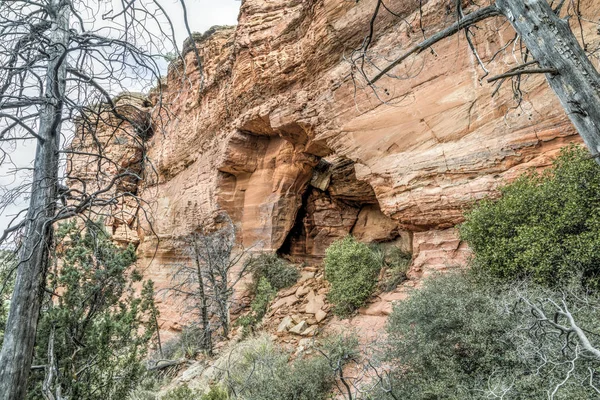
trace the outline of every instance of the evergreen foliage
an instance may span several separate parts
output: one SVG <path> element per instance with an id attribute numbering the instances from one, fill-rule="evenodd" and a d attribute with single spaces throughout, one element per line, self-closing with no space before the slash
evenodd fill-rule
<path id="1" fill-rule="evenodd" d="M 296 283 L 300 276 L 298 269 L 275 254 L 262 254 L 255 259 L 251 261 L 251 270 L 253 275 L 253 279 L 249 288 L 254 297 L 250 305 L 251 309 L 250 313 L 241 317 L 237 323 L 245 328 L 246 333 L 254 328 L 263 318 L 268 308 L 269 304 L 276 295 L 279 290 L 289 287 Z"/>
<path id="2" fill-rule="evenodd" d="M 229 398 L 227 391 L 219 386 L 214 385 L 216 386 L 211 386 L 208 392 L 202 395 L 203 396 L 199 399 L 202 400 L 228 400 Z"/>
<path id="3" fill-rule="evenodd" d="M 10 300 L 12 293 L 12 289 L 14 285 L 15 273 L 15 269 L 17 265 L 17 259 L 13 251 L 6 250 L 0 250 L 0 344 L 2 344 L 5 327 L 7 321 L 9 308 L 10 308 Z"/>
<path id="4" fill-rule="evenodd" d="M 384 270 L 382 278 L 377 286 L 383 291 L 386 292 L 393 291 L 401 283 L 407 279 L 407 275 L 412 259 L 412 255 L 395 246 L 387 246 L 380 244 L 373 245 L 375 251 L 380 253 Z"/>
<path id="5" fill-rule="evenodd" d="M 267 310 L 269 304 L 276 295 L 276 290 L 272 286 L 265 277 L 261 277 L 257 287 L 256 293 L 251 305 L 252 314 L 257 322 L 261 320 L 265 314 Z"/>
<path id="6" fill-rule="evenodd" d="M 160 397 L 160 400 L 228 400 L 229 398 L 227 391 L 219 386 L 211 386 L 208 392 L 203 394 L 200 390 L 190 388 L 186 383 L 170 390 L 164 395 Z"/>
<path id="7" fill-rule="evenodd" d="M 566 301 L 576 309 L 574 316 L 583 329 L 592 333 L 597 327 L 597 298 L 589 302 L 580 302 L 587 295 L 576 289 L 573 296 L 564 298 L 564 293 L 533 286 L 523 286 L 518 289 L 488 283 L 464 274 L 448 274 L 429 279 L 423 288 L 414 291 L 406 301 L 396 304 L 388 322 L 389 341 L 385 350 L 387 364 L 394 366 L 392 385 L 395 397 L 380 392 L 375 398 L 388 399 L 397 398 L 418 399 L 537 399 L 541 398 L 570 399 L 596 398 L 597 393 L 589 383 L 597 386 L 600 379 L 595 372 L 600 364 L 600 360 L 581 350 L 581 345 L 573 334 L 568 338 L 544 322 L 539 322 L 538 316 L 521 298 L 529 298 L 537 304 Z M 599 345 L 598 336 L 590 335 L 594 344 Z M 557 317 L 556 322 L 564 323 L 564 317 Z M 554 397 L 548 396 L 556 389 Z M 548 315 L 554 315 L 548 307 Z"/>
<path id="8" fill-rule="evenodd" d="M 556 285 L 570 281 L 575 276 L 580 275 L 586 284 L 598 286 L 600 274 L 600 167 L 583 148 L 572 145 L 562 150 L 553 167 L 542 173 L 530 172 L 500 189 L 502 197 L 498 200 L 484 200 L 466 215 L 466 222 L 460 227 L 461 237 L 468 242 L 475 255 L 475 267 L 502 279 L 522 278 L 527 277 L 545 285 Z"/>
<path id="9" fill-rule="evenodd" d="M 430 280 L 423 288 L 414 291 L 408 299 L 395 306 L 389 319 L 387 329 L 389 336 L 389 358 L 396 366 L 405 365 L 405 370 L 397 369 L 396 394 L 410 399 L 447 399 L 470 398 L 473 388 L 478 388 L 497 371 L 518 366 L 516 350 L 509 335 L 512 329 L 511 321 L 496 314 L 494 293 L 479 290 L 460 274 Z"/>
<path id="10" fill-rule="evenodd" d="M 334 305 L 333 312 L 340 316 L 347 316 L 363 305 L 370 296 L 375 288 L 377 282 L 377 278 L 383 263 L 381 255 L 366 244 L 359 242 L 351 235 L 343 239 L 335 242 L 327 249 L 324 261 L 325 269 L 325 277 L 331 285 L 327 300 Z"/>
<path id="11" fill-rule="evenodd" d="M 253 285 L 252 289 L 258 286 L 263 277 L 276 292 L 280 290 L 291 286 L 296 283 L 300 276 L 300 274 L 297 268 L 275 254 L 262 254 L 252 261 Z"/>
<path id="12" fill-rule="evenodd" d="M 290 362 L 290 354 L 277 347 L 268 337 L 261 336 L 247 340 L 239 345 L 230 358 L 229 366 L 225 382 L 238 399 L 251 400 L 323 400 L 329 398 L 335 378 L 332 370 L 326 358 L 319 356 L 307 358 L 299 358 Z"/>
<path id="13" fill-rule="evenodd" d="M 176 336 L 165 342 L 162 348 L 163 350 L 162 354 L 154 354 L 153 358 L 157 360 L 162 359 L 175 360 L 184 358 L 187 359 L 193 359 L 197 356 L 198 352 L 202 350 L 202 344 L 203 330 L 196 324 L 182 326 L 181 331 Z"/>
<path id="14" fill-rule="evenodd" d="M 267 310 L 270 303 L 276 295 L 277 291 L 272 286 L 265 276 L 261 277 L 255 290 L 254 297 L 250 305 L 251 309 L 250 313 L 241 317 L 238 321 L 239 325 L 245 328 L 245 334 L 249 333 L 248 330 L 253 330 L 256 325 L 260 322 L 266 313 Z"/>
<path id="15" fill-rule="evenodd" d="M 160 400 L 195 400 L 199 399 L 204 400 L 200 398 L 200 392 L 197 390 L 191 389 L 186 383 L 168 391 L 164 396 L 162 396 Z"/>
<path id="16" fill-rule="evenodd" d="M 30 377 L 29 399 L 42 398 L 42 382 L 46 380 L 51 392 L 73 399 L 88 400 L 124 399 L 145 371 L 142 362 L 149 342 L 155 333 L 155 324 L 152 317 L 155 310 L 152 284 L 144 284 L 141 296 L 136 294 L 132 284 L 142 279 L 133 266 L 136 259 L 134 247 L 120 248 L 112 243 L 109 236 L 100 225 L 90 223 L 82 230 L 73 222 L 60 225 L 57 234 L 56 262 L 48 276 L 48 291 L 54 294 L 46 298 L 38 329 L 35 353 L 35 363 L 46 367 Z"/>

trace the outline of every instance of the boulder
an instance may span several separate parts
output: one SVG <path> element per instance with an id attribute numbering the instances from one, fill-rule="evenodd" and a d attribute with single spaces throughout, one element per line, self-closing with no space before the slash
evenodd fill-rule
<path id="1" fill-rule="evenodd" d="M 301 322 L 297 324 L 290 329 L 289 330 L 290 333 L 292 333 L 300 335 L 307 329 L 308 325 L 306 322 L 307 321 L 301 321 Z"/>

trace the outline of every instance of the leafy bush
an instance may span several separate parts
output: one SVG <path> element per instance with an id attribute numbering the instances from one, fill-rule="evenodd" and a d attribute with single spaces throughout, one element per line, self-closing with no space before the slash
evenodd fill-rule
<path id="1" fill-rule="evenodd" d="M 378 285 L 381 290 L 387 292 L 394 290 L 398 285 L 407 279 L 407 275 L 412 258 L 411 254 L 405 252 L 401 249 L 395 246 L 389 246 L 385 247 L 381 244 L 377 244 L 375 250 L 381 253 L 384 272 L 381 280 Z"/>
<path id="2" fill-rule="evenodd" d="M 561 298 L 573 305 L 573 316 L 583 329 L 589 331 L 597 326 L 597 300 L 582 302 L 586 295 L 579 292 L 568 298 L 562 293 L 553 293 L 541 288 L 522 286 L 516 290 L 486 283 L 463 274 L 449 274 L 428 280 L 423 288 L 414 291 L 409 299 L 395 305 L 387 326 L 389 338 L 384 352 L 387 356 L 386 363 L 394 367 L 390 386 L 395 397 L 381 391 L 373 398 L 386 399 L 396 398 L 417 399 L 531 399 L 546 398 L 556 388 L 556 399 L 572 399 L 595 398 L 595 391 L 588 382 L 598 385 L 600 380 L 596 373 L 590 374 L 598 365 L 598 361 L 586 356 L 575 336 L 562 335 L 549 324 L 538 319 L 538 315 L 522 299 L 529 298 L 553 317 L 552 304 L 561 304 Z M 557 323 L 567 324 L 566 318 L 558 316 Z M 596 336 L 590 335 L 596 347 L 600 342 Z"/>
<path id="3" fill-rule="evenodd" d="M 334 379 L 333 373 L 326 359 L 319 356 L 306 359 L 299 359 L 289 363 L 289 354 L 275 346 L 266 335 L 244 341 L 239 344 L 228 357 L 227 373 L 225 377 L 225 382 L 240 399 L 257 400 L 322 400 L 328 398 Z"/>
<path id="4" fill-rule="evenodd" d="M 211 386 L 209 392 L 203 394 L 200 400 L 228 400 L 229 398 L 227 391 L 219 386 Z"/>
<path id="5" fill-rule="evenodd" d="M 515 350 L 508 335 L 511 329 L 511 321 L 497 316 L 493 294 L 480 291 L 463 275 L 449 275 L 428 281 L 424 288 L 414 291 L 409 299 L 394 306 L 393 312 L 388 320 L 389 350 L 390 361 L 399 366 L 404 365 L 405 369 L 398 368 L 396 394 L 403 398 L 420 399 L 453 398 L 470 398 L 470 393 L 496 371 L 505 367 L 514 367 L 518 363 Z"/>
<path id="6" fill-rule="evenodd" d="M 158 353 L 153 355 L 153 358 L 176 359 L 184 358 L 189 359 L 193 359 L 201 349 L 201 344 L 203 332 L 199 326 L 194 324 L 184 326 L 179 334 L 175 337 L 169 340 L 162 345 L 162 356 Z"/>
<path id="7" fill-rule="evenodd" d="M 321 343 L 317 346 L 319 353 L 328 360 L 330 366 L 344 366 L 350 361 L 360 358 L 358 335 L 352 333 L 350 334 L 341 334 L 328 337 Z"/>
<path id="8" fill-rule="evenodd" d="M 200 393 L 198 390 L 194 390 L 188 387 L 186 383 L 182 385 L 177 387 L 171 390 L 161 397 L 161 400 L 196 400 L 200 399 Z"/>
<path id="9" fill-rule="evenodd" d="M 255 297 L 251 305 L 252 310 L 257 319 L 257 320 L 261 320 L 265 313 L 270 302 L 274 297 L 276 293 L 276 289 L 268 282 L 266 278 L 262 277 L 259 282 L 256 293 Z"/>
<path id="10" fill-rule="evenodd" d="M 461 237 L 468 242 L 475 255 L 475 267 L 502 279 L 529 277 L 540 284 L 551 285 L 567 281 L 578 275 L 582 276 L 585 282 L 597 286 L 600 280 L 600 167 L 582 147 L 570 146 L 563 149 L 551 168 L 541 174 L 533 172 L 524 175 L 500 189 L 502 197 L 497 201 L 483 200 L 466 216 L 466 222 L 460 227 Z"/>
<path id="11" fill-rule="evenodd" d="M 159 390 L 162 385 L 166 383 L 164 377 L 162 378 L 154 371 L 147 371 L 143 377 L 132 390 L 129 394 L 127 398 L 129 400 L 160 400 Z"/>
<path id="12" fill-rule="evenodd" d="M 237 323 L 245 328 L 252 328 L 262 320 L 268 308 L 269 303 L 272 301 L 276 294 L 276 290 L 271 285 L 265 277 L 261 277 L 255 291 L 255 296 L 251 304 L 251 311 L 248 315 L 241 316 Z"/>
<path id="13" fill-rule="evenodd" d="M 275 254 L 261 254 L 257 259 L 252 262 L 253 282 L 253 289 L 256 289 L 262 278 L 264 278 L 276 292 L 280 290 L 291 286 L 296 283 L 300 276 L 298 269 Z"/>
<path id="14" fill-rule="evenodd" d="M 333 310 L 336 315 L 347 316 L 356 309 L 362 306 L 372 293 L 377 282 L 377 278 L 382 265 L 382 258 L 366 244 L 359 242 L 350 235 L 343 239 L 335 242 L 327 249 L 324 261 L 325 267 L 325 277 L 331 285 L 328 298 L 334 306 Z"/>
<path id="15" fill-rule="evenodd" d="M 101 224 L 88 223 L 83 230 L 72 222 L 61 225 L 56 233 L 57 245 L 54 259 L 59 261 L 53 264 L 48 274 L 47 285 L 50 293 L 60 293 L 60 296 L 46 296 L 37 332 L 34 363 L 40 365 L 54 363 L 55 372 L 52 379 L 45 382 L 44 370 L 38 370 L 29 377 L 29 398 L 40 398 L 42 382 L 47 384 L 52 392 L 59 390 L 65 397 L 83 400 L 115 398 L 125 398 L 141 379 L 145 370 L 142 363 L 148 345 L 155 332 L 151 317 L 154 293 L 151 285 L 144 285 L 143 296 L 136 293 L 133 285 L 142 278 L 132 266 L 136 259 L 134 247 L 119 248 L 113 243 Z"/>
<path id="16" fill-rule="evenodd" d="M 251 306 L 251 312 L 248 314 L 239 318 L 237 324 L 246 328 L 252 328 L 261 321 L 267 310 L 269 304 L 279 290 L 293 285 L 299 278 L 300 274 L 297 268 L 287 262 L 275 254 L 262 254 L 252 261 L 251 269 L 253 274 L 253 280 L 250 286 L 250 290 L 254 296 Z"/>

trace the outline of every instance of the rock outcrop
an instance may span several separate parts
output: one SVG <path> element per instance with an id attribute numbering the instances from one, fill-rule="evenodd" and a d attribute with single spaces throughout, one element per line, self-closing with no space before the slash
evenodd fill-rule
<path id="1" fill-rule="evenodd" d="M 146 274 L 161 286 L 168 282 L 169 266 L 186 259 L 181 251 L 182 239 L 212 218 L 216 210 L 226 210 L 238 227 L 240 241 L 259 250 L 277 251 L 310 263 L 320 259 L 330 242 L 351 233 L 366 241 L 398 241 L 414 253 L 414 277 L 465 261 L 469 249 L 458 239 L 454 227 L 462 221 L 463 212 L 476 200 L 495 195 L 498 186 L 529 168 L 547 167 L 561 146 L 580 140 L 542 76 L 527 76 L 521 84 L 526 93 L 521 104 L 515 107 L 509 86 L 492 95 L 495 88 L 481 80 L 482 73 L 462 37 L 448 38 L 395 72 L 404 79 L 385 78 L 380 83 L 387 105 L 353 82 L 344 55 L 363 41 L 375 1 L 291 0 L 243 0 L 237 27 L 219 27 L 195 40 L 203 63 L 201 79 L 193 52 L 185 54 L 186 69 L 181 61 L 172 64 L 161 88 L 171 113 L 153 113 L 153 133 L 145 156 L 151 161 L 137 190 L 151 209 L 152 223 L 138 228 L 140 261 L 147 264 Z M 389 16 L 378 21 L 374 53 L 388 59 L 422 38 L 416 16 L 419 1 L 392 0 L 387 5 L 405 18 L 404 24 Z M 487 60 L 504 47 L 514 35 L 508 25 L 493 18 L 480 24 L 476 43 L 481 56 Z M 453 15 L 445 13 L 444 0 L 424 1 L 424 25 L 428 34 L 452 21 Z M 510 53 L 500 53 L 493 64 L 494 73 L 508 70 L 515 62 Z M 598 16 L 600 5 L 590 0 L 580 3 L 583 15 Z M 164 328 L 178 319 L 177 311 L 163 306 Z"/>

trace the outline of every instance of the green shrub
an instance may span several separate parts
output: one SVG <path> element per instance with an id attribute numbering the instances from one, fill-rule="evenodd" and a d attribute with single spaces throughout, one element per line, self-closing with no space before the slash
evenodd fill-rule
<path id="1" fill-rule="evenodd" d="M 201 348 L 201 342 L 203 333 L 201 328 L 196 325 L 187 325 L 182 328 L 181 332 L 171 339 L 162 344 L 162 355 L 157 352 L 154 354 L 152 358 L 159 359 L 169 359 L 173 360 L 182 358 L 191 359 L 195 358 Z"/>
<path id="2" fill-rule="evenodd" d="M 158 393 L 160 390 L 161 385 L 166 384 L 166 379 L 162 378 L 154 371 L 147 371 L 144 375 L 142 379 L 138 382 L 134 389 L 130 392 L 127 398 L 129 400 L 160 400 L 160 397 Z"/>
<path id="3" fill-rule="evenodd" d="M 296 283 L 300 276 L 298 269 L 275 254 L 261 254 L 257 259 L 252 262 L 253 284 L 252 289 L 255 290 L 263 277 L 276 292 L 280 290 L 291 286 Z"/>
<path id="4" fill-rule="evenodd" d="M 384 267 L 383 277 L 379 283 L 379 288 L 383 291 L 388 292 L 393 290 L 401 283 L 407 279 L 407 275 L 411 263 L 412 257 L 410 253 L 405 252 L 401 249 L 395 246 L 386 246 L 378 244 L 373 248 L 377 251 L 381 253 L 382 262 Z"/>
<path id="5" fill-rule="evenodd" d="M 297 268 L 287 262 L 275 254 L 262 254 L 252 261 L 251 268 L 253 275 L 253 279 L 249 289 L 254 296 L 254 298 L 251 303 L 251 312 L 239 318 L 237 324 L 244 327 L 246 334 L 257 324 L 261 321 L 267 310 L 269 304 L 273 299 L 278 291 L 282 289 L 293 285 L 299 278 L 300 274 Z"/>
<path id="6" fill-rule="evenodd" d="M 198 390 L 194 390 L 188 387 L 186 383 L 182 385 L 177 387 L 171 390 L 161 397 L 161 400 L 196 400 L 200 399 L 201 394 Z"/>
<path id="7" fill-rule="evenodd" d="M 203 394 L 200 400 L 228 400 L 229 398 L 227 391 L 219 386 L 211 386 L 209 392 Z"/>
<path id="8" fill-rule="evenodd" d="M 511 329 L 511 321 L 497 316 L 493 294 L 480 291 L 464 275 L 449 275 L 427 281 L 423 289 L 415 290 L 407 300 L 395 305 L 387 326 L 389 338 L 388 360 L 398 367 L 396 379 L 396 394 L 403 398 L 419 399 L 470 398 L 471 391 L 496 370 L 517 364 L 516 354 L 508 335 Z"/>
<path id="9" fill-rule="evenodd" d="M 262 277 L 259 282 L 257 288 L 256 294 L 254 299 L 251 304 L 251 308 L 253 312 L 259 320 L 263 317 L 271 300 L 273 299 L 276 294 L 276 289 L 270 284 L 266 278 Z"/>
<path id="10" fill-rule="evenodd" d="M 115 245 L 101 223 L 88 222 L 84 229 L 74 221 L 59 225 L 55 238 L 62 246 L 57 246 L 51 257 L 53 262 L 49 269 L 46 283 L 49 293 L 60 293 L 59 297 L 44 295 L 44 303 L 37 328 L 34 361 L 36 365 L 48 364 L 49 349 L 53 350 L 56 372 L 52 381 L 47 382 L 44 370 L 35 370 L 29 377 L 28 398 L 42 398 L 42 385 L 47 384 L 54 393 L 59 388 L 65 398 L 84 400 L 125 399 L 144 376 L 145 370 L 142 362 L 155 331 L 155 326 L 151 319 L 154 295 L 151 285 L 144 284 L 141 293 L 134 287 L 140 283 L 141 276 L 134 268 L 136 257 L 134 246 L 122 248 Z"/>
<path id="11" fill-rule="evenodd" d="M 345 365 L 352 360 L 360 358 L 358 335 L 352 333 L 350 334 L 341 334 L 328 337 L 318 346 L 319 353 L 329 361 L 331 365 Z"/>
<path id="12" fill-rule="evenodd" d="M 598 368 L 598 361 L 577 353 L 581 346 L 573 336 L 562 335 L 549 324 L 540 323 L 532 309 L 520 299 L 527 296 L 550 316 L 554 317 L 552 301 L 560 305 L 562 298 L 571 305 L 573 315 L 579 326 L 589 332 L 597 328 L 597 299 L 586 300 L 586 294 L 577 291 L 570 299 L 561 292 L 554 293 L 546 289 L 520 284 L 518 289 L 489 284 L 464 274 L 447 274 L 427 280 L 422 288 L 414 291 L 408 299 L 395 305 L 387 325 L 388 341 L 383 353 L 387 356 L 385 363 L 392 367 L 391 382 L 386 388 L 393 388 L 394 397 L 387 393 L 376 393 L 373 398 L 382 399 L 479 399 L 502 398 L 507 400 L 549 398 L 548 394 L 559 386 L 555 399 L 574 399 L 595 398 L 596 392 L 590 385 L 590 372 Z M 600 342 L 597 336 L 590 334 L 590 338 L 598 349 Z M 558 316 L 555 322 L 566 324 L 566 318 Z M 593 373 L 593 384 L 600 384 L 598 375 Z"/>
<path id="13" fill-rule="evenodd" d="M 323 400 L 328 398 L 335 379 L 327 361 L 324 357 L 318 356 L 289 362 L 290 354 L 275 346 L 273 342 L 266 336 L 261 336 L 241 342 L 228 356 L 228 365 L 221 367 L 229 371 L 225 375 L 225 382 L 240 399 L 263 400 Z"/>
<path id="14" fill-rule="evenodd" d="M 256 288 L 254 298 L 251 304 L 251 311 L 250 313 L 239 318 L 238 323 L 241 326 L 245 328 L 252 328 L 261 321 L 265 314 L 271 301 L 272 301 L 276 294 L 276 290 L 271 285 L 265 277 L 261 277 Z"/>
<path id="15" fill-rule="evenodd" d="M 269 397 L 263 397 L 266 399 L 297 400 L 319 400 L 330 399 L 330 393 L 335 379 L 332 371 L 326 359 L 318 356 L 315 356 L 310 358 L 300 359 L 293 362 L 290 368 L 284 367 L 280 373 L 276 387 L 281 395 L 281 397 L 277 396 L 277 391 L 273 391 L 273 395 Z"/>
<path id="16" fill-rule="evenodd" d="M 334 305 L 333 312 L 341 316 L 347 316 L 356 309 L 362 306 L 372 293 L 377 282 L 377 278 L 382 265 L 382 258 L 366 244 L 356 241 L 351 235 L 343 239 L 335 242 L 327 249 L 324 261 L 325 267 L 325 277 L 331 285 L 327 299 Z"/>
<path id="17" fill-rule="evenodd" d="M 589 284 L 598 285 L 600 273 L 600 167 L 583 148 L 572 145 L 563 149 L 551 168 L 541 174 L 533 172 L 524 175 L 501 189 L 501 198 L 497 201 L 485 200 L 477 204 L 473 210 L 466 214 L 466 220 L 460 228 L 461 238 L 468 242 L 474 253 L 475 267 L 502 279 L 529 277 L 536 282 L 546 285 L 552 285 L 571 280 L 575 276 L 581 276 Z"/>

